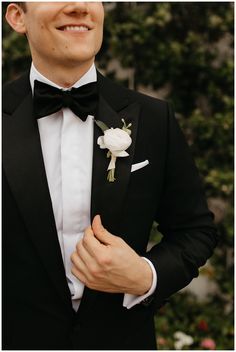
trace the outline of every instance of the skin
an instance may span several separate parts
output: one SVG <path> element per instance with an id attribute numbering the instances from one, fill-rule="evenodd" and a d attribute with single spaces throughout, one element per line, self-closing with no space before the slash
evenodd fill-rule
<path id="1" fill-rule="evenodd" d="M 93 63 L 102 43 L 104 15 L 104 10 L 101 2 L 26 2 L 26 12 L 21 7 L 14 3 L 9 4 L 6 14 L 6 20 L 15 31 L 21 34 L 26 34 L 29 44 L 34 65 L 42 74 L 52 81 L 63 87 L 70 87 L 86 73 Z M 78 242 L 74 252 L 71 256 L 72 266 L 72 273 L 88 287 L 97 290 L 107 292 L 128 293 L 136 295 L 142 295 L 150 289 L 152 282 L 152 272 L 148 263 L 142 258 L 121 238 L 112 234 L 103 227 L 100 216 L 98 214 L 93 220 L 91 226 L 85 229 L 83 240 Z M 83 25 L 87 26 L 89 30 L 79 32 L 67 27 Z"/>
<path id="2" fill-rule="evenodd" d="M 142 295 L 149 290 L 152 282 L 152 273 L 149 264 L 134 251 L 123 239 L 108 232 L 102 225 L 100 216 L 96 215 L 93 220 L 92 225 L 85 230 L 84 237 L 76 246 L 76 251 L 72 254 L 71 259 L 73 264 L 72 273 L 84 283 L 88 287 L 97 290 L 107 292 L 111 292 L 128 293 L 136 295 Z"/>
<path id="3" fill-rule="evenodd" d="M 95 57 L 101 46 L 103 33 L 104 11 L 102 2 L 26 2 L 26 11 L 13 2 L 7 7 L 6 18 L 14 30 L 21 34 L 26 34 L 29 44 L 33 61 L 36 68 L 45 76 L 61 86 L 66 87 L 73 85 L 91 66 L 94 61 Z M 64 30 L 66 25 L 81 25 L 81 24 L 89 26 L 89 30 L 81 32 L 70 30 Z"/>

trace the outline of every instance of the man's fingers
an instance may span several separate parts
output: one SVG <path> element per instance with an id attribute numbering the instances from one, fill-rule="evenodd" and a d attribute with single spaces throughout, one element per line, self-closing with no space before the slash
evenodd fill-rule
<path id="1" fill-rule="evenodd" d="M 88 251 L 83 244 L 83 240 L 81 240 L 77 243 L 76 247 L 76 251 L 78 255 L 83 262 L 86 267 L 88 267 L 93 261 L 94 263 L 94 258 Z"/>
<path id="2" fill-rule="evenodd" d="M 72 266 L 71 271 L 72 274 L 79 280 L 84 284 L 86 285 L 87 281 L 87 279 L 85 275 L 74 266 Z"/>
<path id="3" fill-rule="evenodd" d="M 105 247 L 104 246 L 95 236 L 93 231 L 91 227 L 87 227 L 84 233 L 84 236 L 82 240 L 82 245 L 92 258 L 93 257 L 97 257 L 97 256 L 101 250 L 101 247 Z"/>
<path id="4" fill-rule="evenodd" d="M 84 283 L 85 283 L 85 279 L 86 281 L 91 279 L 91 277 L 86 265 L 85 264 L 82 259 L 78 256 L 77 252 L 74 252 L 71 256 L 71 260 L 73 264 L 71 271 L 73 274 L 74 275 Z"/>
<path id="5" fill-rule="evenodd" d="M 96 215 L 93 220 L 92 225 L 92 229 L 97 239 L 104 244 L 107 245 L 111 244 L 113 240 L 116 236 L 115 236 L 111 234 L 104 228 L 102 224 L 100 215 Z"/>
<path id="6" fill-rule="evenodd" d="M 86 271 L 86 266 L 84 262 L 82 260 L 78 255 L 77 252 L 73 252 L 71 256 L 71 261 L 78 270 L 84 272 Z"/>
<path id="7" fill-rule="evenodd" d="M 77 254 L 80 258 L 84 265 L 92 276 L 97 274 L 99 267 L 103 267 L 108 265 L 111 261 L 112 257 L 110 249 L 113 244 L 118 245 L 120 238 L 109 233 L 103 226 L 99 214 L 93 220 L 92 225 L 85 230 L 83 239 L 78 243 L 76 248 Z"/>

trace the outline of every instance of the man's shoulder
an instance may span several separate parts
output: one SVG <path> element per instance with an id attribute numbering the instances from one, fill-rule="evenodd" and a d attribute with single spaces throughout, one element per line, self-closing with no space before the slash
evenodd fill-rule
<path id="1" fill-rule="evenodd" d="M 21 76 L 14 80 L 8 82 L 3 85 L 2 94 L 2 99 L 3 111 L 6 113 L 11 114 L 24 98 L 30 91 L 29 73 L 28 71 L 24 73 Z"/>
<path id="2" fill-rule="evenodd" d="M 115 105 L 120 100 L 126 100 L 130 103 L 137 102 L 141 105 L 146 108 L 155 109 L 166 109 L 168 103 L 165 100 L 150 96 L 146 94 L 127 88 L 115 82 L 109 78 L 104 76 L 98 72 L 98 80 L 100 83 L 100 88 L 101 92 L 105 94 L 110 99 L 111 105 Z"/>

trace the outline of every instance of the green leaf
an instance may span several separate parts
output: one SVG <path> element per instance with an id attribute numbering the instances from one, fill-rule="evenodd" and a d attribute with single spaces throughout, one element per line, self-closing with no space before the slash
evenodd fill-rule
<path id="1" fill-rule="evenodd" d="M 109 129 L 105 123 L 99 120 L 94 120 L 98 127 L 104 132 Z"/>

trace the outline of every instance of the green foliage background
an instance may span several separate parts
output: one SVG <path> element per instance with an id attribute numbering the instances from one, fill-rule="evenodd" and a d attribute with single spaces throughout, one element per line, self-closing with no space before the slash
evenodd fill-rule
<path id="1" fill-rule="evenodd" d="M 207 268 L 202 270 L 202 275 L 206 275 L 217 284 L 218 289 L 209 295 L 204 302 L 199 302 L 193 294 L 188 292 L 176 294 L 171 300 L 157 315 L 156 324 L 159 349 L 175 349 L 173 333 L 178 330 L 192 336 L 195 342 L 189 347 L 183 345 L 183 349 L 205 349 L 201 345 L 204 338 L 211 338 L 215 343 L 217 349 L 233 349 L 233 202 L 233 142 L 234 138 L 233 123 L 233 37 L 234 11 L 232 2 L 127 2 L 105 3 L 106 15 L 103 47 L 97 58 L 97 64 L 107 75 L 117 80 L 117 71 L 109 68 L 109 63 L 115 59 L 121 67 L 132 73 L 132 87 L 138 90 L 144 87 L 150 89 L 161 98 L 167 99 L 173 103 L 177 117 L 184 131 L 206 186 L 206 193 L 209 199 L 209 205 L 216 215 L 216 221 L 221 237 L 219 245 Z M 3 82 L 15 78 L 29 66 L 30 58 L 26 38 L 11 31 L 3 19 L 3 39 L 2 44 Z M 123 85 L 130 85 L 130 76 L 127 72 L 127 77 L 123 81 Z M 160 235 L 153 230 L 152 238 L 158 240 Z M 2 3 L 4 14 L 7 3 Z M 206 322 L 203 328 L 200 322 Z"/>

